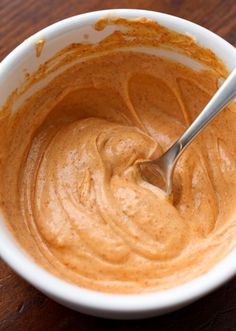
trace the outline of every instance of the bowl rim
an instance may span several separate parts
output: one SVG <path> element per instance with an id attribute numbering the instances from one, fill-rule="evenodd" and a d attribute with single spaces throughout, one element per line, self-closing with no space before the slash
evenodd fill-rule
<path id="1" fill-rule="evenodd" d="M 179 306 L 197 299 L 213 290 L 228 280 L 236 274 L 236 248 L 207 273 L 193 280 L 176 287 L 161 291 L 137 294 L 115 294 L 105 293 L 78 287 L 54 276 L 35 263 L 29 255 L 23 251 L 8 230 L 7 226 L 2 218 L 0 221 L 0 256 L 13 270 L 34 286 L 43 292 L 59 301 L 67 303 L 74 306 L 90 310 L 121 313 L 155 312 Z M 10 54 L 3 59 L 0 65 L 0 76 L 9 75 L 10 67 L 15 64 L 18 58 L 23 56 L 28 53 L 33 41 L 45 36 L 50 40 L 56 37 L 62 32 L 72 30 L 81 26 L 94 23 L 99 17 L 112 16 L 122 16 L 128 18 L 143 17 L 143 16 L 151 18 L 168 27 L 182 33 L 186 32 L 191 33 L 198 39 L 210 48 L 223 59 L 227 62 L 227 58 L 229 58 L 228 65 L 229 69 L 233 70 L 233 63 L 236 63 L 236 49 L 226 41 L 212 32 L 196 24 L 178 17 L 162 13 L 152 11 L 135 9 L 114 9 L 91 12 L 73 16 L 53 24 L 41 30 L 27 39 L 13 50 Z"/>

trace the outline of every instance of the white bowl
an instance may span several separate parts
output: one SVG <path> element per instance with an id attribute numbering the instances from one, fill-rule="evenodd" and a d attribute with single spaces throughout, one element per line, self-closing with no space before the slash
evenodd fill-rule
<path id="1" fill-rule="evenodd" d="M 98 316 L 123 319 L 140 318 L 163 314 L 180 308 L 194 301 L 218 287 L 236 274 L 236 249 L 232 252 L 206 274 L 192 281 L 168 290 L 151 293 L 132 295 L 123 295 L 107 294 L 81 288 L 66 282 L 50 274 L 33 262 L 31 258 L 19 246 L 8 229 L 3 218 L 0 218 L 0 254 L 3 260 L 8 264 L 21 276 L 38 289 L 58 302 L 75 310 Z M 183 19 L 161 13 L 139 10 L 118 9 L 120 10 L 108 10 L 89 13 L 69 18 L 47 27 L 26 40 L 9 54 L 0 64 L 0 105 L 2 105 L 13 90 L 22 84 L 25 78 L 24 68 L 30 73 L 36 70 L 39 64 L 43 63 L 57 51 L 73 42 L 81 42 L 84 34 L 88 34 L 95 41 L 112 31 L 107 30 L 99 34 L 95 33 L 92 26 L 97 19 L 108 15 L 128 18 L 147 17 L 169 28 L 182 33 L 188 33 L 195 37 L 199 44 L 212 49 L 231 71 L 234 67 L 236 62 L 236 49 L 220 37 L 204 28 Z M 35 54 L 35 42 L 42 38 L 46 39 L 46 43 L 41 56 L 37 58 Z"/>

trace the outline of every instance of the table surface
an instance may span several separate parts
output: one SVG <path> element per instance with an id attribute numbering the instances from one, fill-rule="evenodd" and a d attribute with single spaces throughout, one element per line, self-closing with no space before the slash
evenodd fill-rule
<path id="1" fill-rule="evenodd" d="M 101 319 L 84 315 L 65 308 L 49 299 L 28 284 L 13 272 L 4 262 L 0 260 L 0 330 L 24 331 L 69 330 L 91 330 L 95 331 L 102 330 L 151 330 L 168 331 L 172 330 L 189 331 L 236 331 L 236 278 L 235 278 L 213 293 L 185 308 L 168 315 L 140 321 L 117 321 Z M 138 8 L 159 11 L 185 18 L 201 25 L 215 32 L 236 46 L 236 0 L 122 0 L 0 0 L 0 61 L 14 48 L 26 38 L 41 29 L 57 21 L 70 16 L 86 12 L 110 8 Z"/>

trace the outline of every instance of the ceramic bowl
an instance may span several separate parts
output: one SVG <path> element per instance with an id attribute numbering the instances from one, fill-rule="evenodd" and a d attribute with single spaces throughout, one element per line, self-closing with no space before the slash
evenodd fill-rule
<path id="1" fill-rule="evenodd" d="M 3 217 L 0 217 L 0 254 L 3 260 L 16 272 L 35 287 L 52 299 L 66 306 L 78 311 L 97 316 L 123 319 L 140 318 L 160 315 L 172 311 L 191 303 L 224 283 L 236 274 L 236 249 L 227 256 L 206 274 L 180 286 L 163 291 L 143 294 L 129 295 L 106 294 L 78 287 L 54 276 L 43 269 L 38 265 L 23 251 L 7 228 Z M 84 14 L 66 19 L 52 25 L 31 36 L 9 54 L 0 64 L 0 107 L 14 89 L 20 86 L 25 79 L 25 70 L 30 73 L 34 72 L 38 67 L 62 48 L 73 42 L 82 42 L 84 34 L 89 35 L 90 42 L 96 42 L 112 32 L 109 28 L 99 33 L 92 28 L 97 19 L 108 16 L 123 17 L 128 18 L 147 17 L 171 29 L 181 33 L 190 33 L 200 45 L 210 48 L 225 64 L 229 70 L 233 69 L 236 63 L 236 49 L 220 37 L 206 29 L 189 21 L 162 13 L 140 10 L 118 9 L 93 12 Z M 35 57 L 35 43 L 42 38 L 46 41 L 41 57 Z"/>

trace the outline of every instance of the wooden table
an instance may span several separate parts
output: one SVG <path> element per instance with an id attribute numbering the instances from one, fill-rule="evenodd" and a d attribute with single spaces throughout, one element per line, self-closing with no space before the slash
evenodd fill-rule
<path id="1" fill-rule="evenodd" d="M 0 259 L 0 330 L 25 331 L 81 330 L 85 331 L 90 330 L 111 330 L 115 331 L 124 330 L 192 331 L 236 331 L 236 277 L 218 290 L 195 303 L 181 310 L 168 315 L 141 321 L 113 321 L 91 317 L 72 311 L 52 301 L 33 288 L 12 271 Z M 197 23 L 217 33 L 236 46 L 236 0 L 128 0 L 12 0 L 0 0 L 0 61 L 16 46 L 29 36 L 37 31 L 54 22 L 70 16 L 86 12 L 110 8 L 138 8 L 164 12 L 185 18 Z"/>

